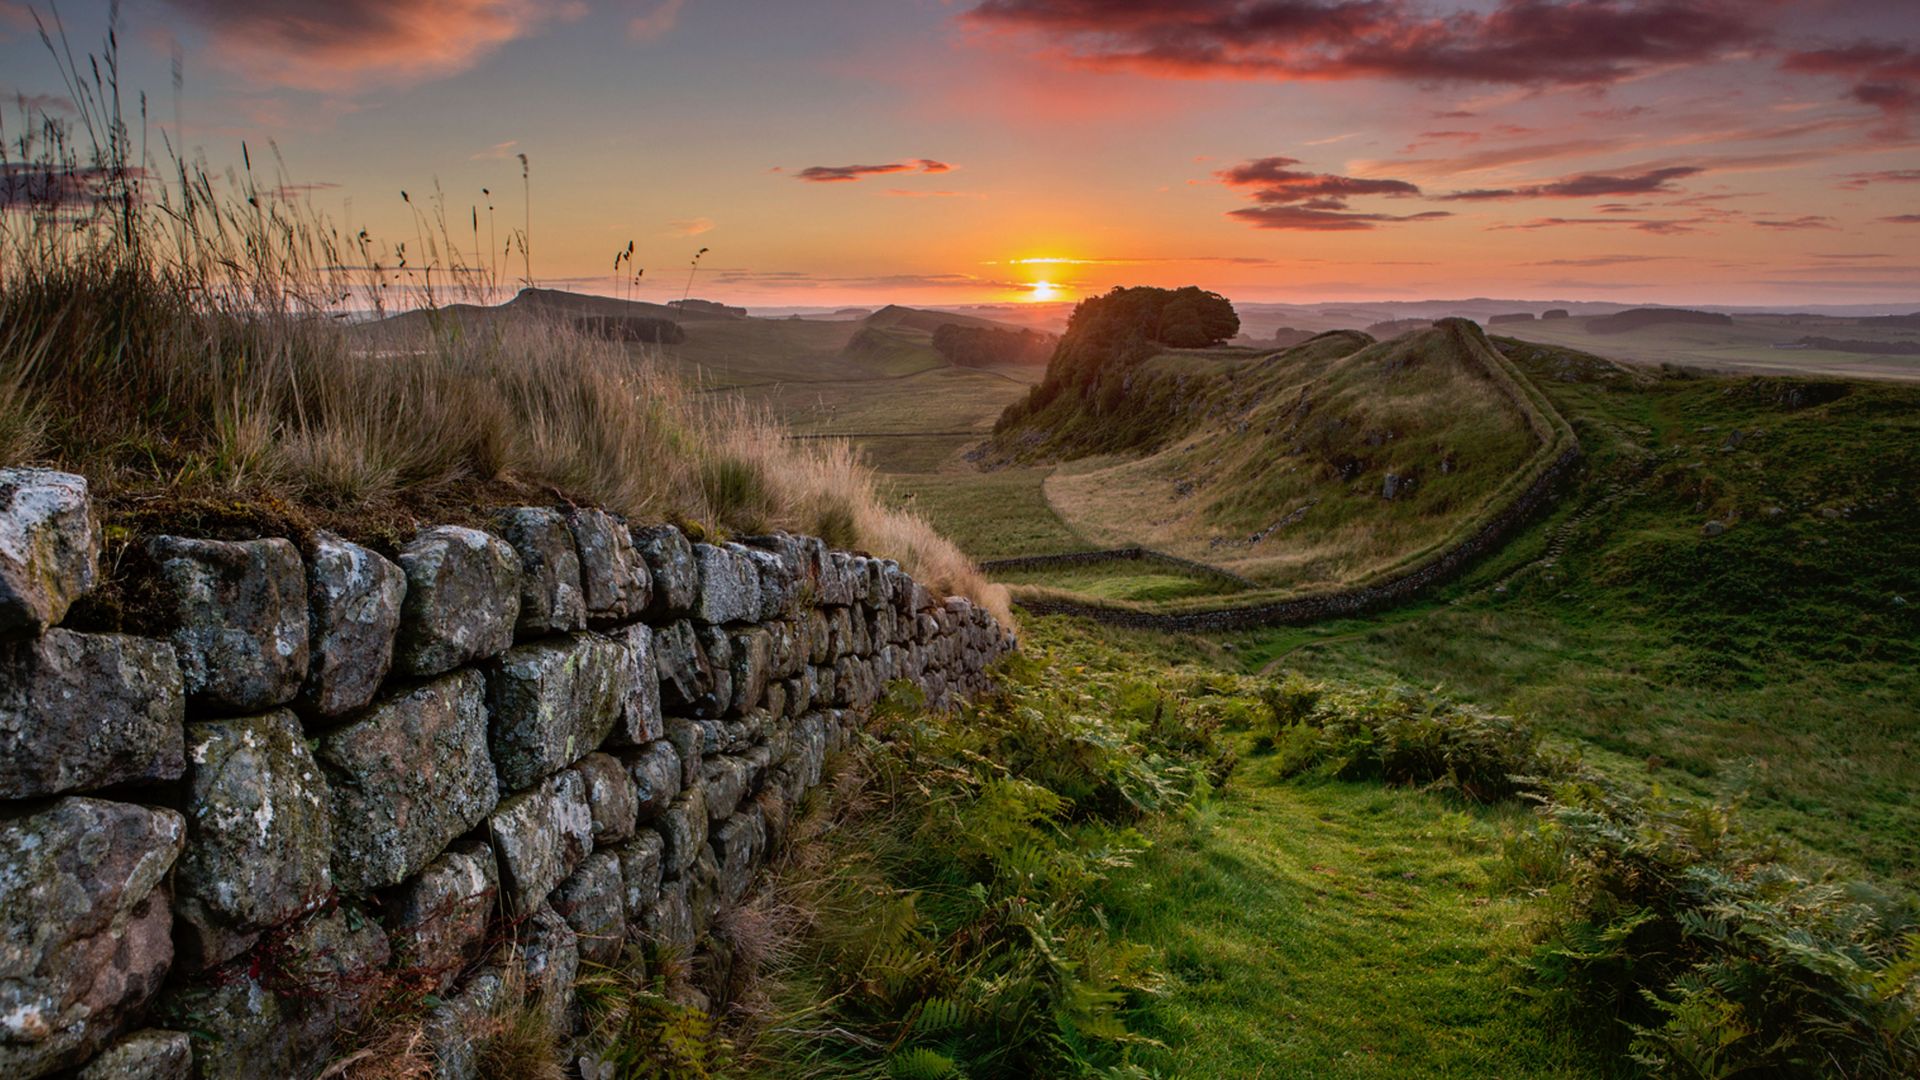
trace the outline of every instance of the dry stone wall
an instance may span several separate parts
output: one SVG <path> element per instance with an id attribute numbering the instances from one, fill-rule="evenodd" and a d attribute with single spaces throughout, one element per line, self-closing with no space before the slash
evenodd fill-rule
<path id="1" fill-rule="evenodd" d="M 426 528 L 391 559 L 335 535 L 231 541 L 162 537 L 147 542 L 166 626 L 153 638 L 63 628 L 67 609 L 97 583 L 102 536 L 82 477 L 36 469 L 0 469 L 0 1069 L 14 1080 L 63 1075 L 105 1080 L 310 1076 L 321 1070 L 379 995 L 398 984 L 427 989 L 441 1002 L 427 1022 L 442 1077 L 476 1077 L 471 1033 L 506 988 L 523 978 L 567 1024 L 580 962 L 626 961 L 633 941 L 650 961 L 695 955 L 715 918 L 747 893 L 797 804 L 891 680 L 912 680 L 938 709 L 984 688 L 987 665 L 1015 644 L 989 614 L 960 598 L 937 598 L 895 564 L 783 534 L 724 544 L 697 543 L 669 525 L 636 528 L 601 510 L 512 509 L 487 528 Z"/>

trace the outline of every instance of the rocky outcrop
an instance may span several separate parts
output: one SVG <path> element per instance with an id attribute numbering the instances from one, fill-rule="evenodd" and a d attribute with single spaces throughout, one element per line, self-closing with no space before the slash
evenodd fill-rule
<path id="1" fill-rule="evenodd" d="M 1012 644 L 988 616 L 962 601 L 940 601 L 894 565 L 781 534 L 738 544 L 696 544 L 671 526 L 633 527 L 602 511 L 525 509 L 496 517 L 501 534 L 461 527 L 425 528 L 392 559 L 331 534 L 237 541 L 160 537 L 150 541 L 160 636 L 80 632 L 58 622 L 92 583 L 99 531 L 79 477 L 0 472 L 0 619 L 0 1061 L 20 1080 L 56 1075 L 118 1080 L 317 1075 L 387 987 L 425 987 L 439 998 L 426 1026 L 442 1076 L 480 1076 L 471 1041 L 502 992 L 523 981 L 564 1029 L 577 1018 L 573 989 L 583 964 L 684 964 L 722 913 L 748 896 L 802 794 L 820 779 L 890 679 L 915 681 L 938 708 L 985 687 L 984 668 Z"/>

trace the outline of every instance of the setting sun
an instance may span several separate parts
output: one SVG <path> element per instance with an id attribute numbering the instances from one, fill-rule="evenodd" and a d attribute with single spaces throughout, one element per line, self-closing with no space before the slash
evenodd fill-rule
<path id="1" fill-rule="evenodd" d="M 1040 303 L 1054 301 L 1062 298 L 1063 290 L 1060 286 L 1047 281 L 1041 281 L 1031 284 L 1029 292 L 1025 298 L 1028 302 Z"/>

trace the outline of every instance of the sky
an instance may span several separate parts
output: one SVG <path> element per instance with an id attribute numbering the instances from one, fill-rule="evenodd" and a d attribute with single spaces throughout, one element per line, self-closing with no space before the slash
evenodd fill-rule
<path id="1" fill-rule="evenodd" d="M 1245 302 L 1496 297 L 1719 304 L 1920 303 L 1920 0 L 328 0 L 126 0 L 118 16 L 122 85 L 148 99 L 147 133 L 223 171 L 271 144 L 283 162 L 285 193 L 348 232 L 413 243 L 438 193 L 456 235 L 491 254 L 516 228 L 529 236 L 502 280 L 668 301 L 692 294 L 752 307 L 1075 300 L 1120 284 L 1200 285 Z M 71 118 L 70 94 L 34 23 L 55 13 L 41 0 L 0 0 L 0 106 L 10 138 L 44 117 Z M 109 6 L 69 0 L 57 12 L 75 55 L 101 51 Z"/>

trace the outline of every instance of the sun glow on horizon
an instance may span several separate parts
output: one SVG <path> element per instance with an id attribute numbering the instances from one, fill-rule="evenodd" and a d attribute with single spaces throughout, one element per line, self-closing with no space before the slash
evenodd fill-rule
<path id="1" fill-rule="evenodd" d="M 1061 299 L 1064 294 L 1064 289 L 1060 286 L 1047 281 L 1035 281 L 1029 288 L 1028 292 L 1023 299 L 1027 302 L 1034 303 L 1052 302 Z"/>

